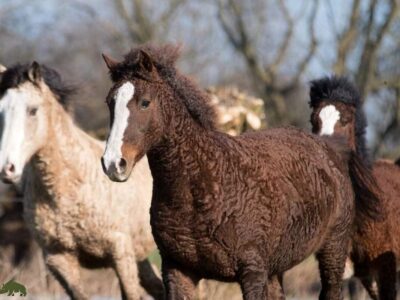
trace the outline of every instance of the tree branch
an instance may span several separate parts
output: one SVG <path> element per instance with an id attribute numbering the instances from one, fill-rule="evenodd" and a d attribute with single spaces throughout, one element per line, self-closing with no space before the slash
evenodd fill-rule
<path id="1" fill-rule="evenodd" d="M 384 37 L 390 28 L 390 27 L 399 11 L 399 6 L 396 0 L 390 0 L 390 6 L 382 24 L 376 31 L 375 38 L 372 37 L 374 18 L 377 0 L 372 0 L 369 10 L 369 18 L 366 30 L 366 39 L 356 75 L 356 82 L 360 90 L 361 97 L 363 98 L 369 91 L 369 83 L 373 80 L 375 71 L 376 69 L 377 53 L 382 43 Z"/>
<path id="2" fill-rule="evenodd" d="M 310 37 L 310 43 L 307 54 L 305 56 L 299 65 L 297 71 L 293 77 L 293 78 L 290 85 L 294 86 L 297 85 L 300 79 L 307 67 L 309 63 L 314 55 L 318 45 L 316 37 L 315 29 L 314 25 L 319 5 L 319 0 L 314 0 L 314 4 L 307 24 Z"/>
<path id="3" fill-rule="evenodd" d="M 228 10 L 224 6 L 223 0 L 218 0 L 218 19 L 221 26 L 227 37 L 229 42 L 232 44 L 236 51 L 242 55 L 246 61 L 249 68 L 252 74 L 261 82 L 270 82 L 271 80 L 269 76 L 261 66 L 256 54 L 254 47 L 251 43 L 243 18 L 242 11 L 241 7 L 233 0 L 228 0 L 228 7 L 232 14 L 230 16 L 233 21 L 234 28 L 232 29 L 224 16 L 223 10 L 224 11 Z M 238 32 L 237 37 L 234 32 Z"/>
<path id="4" fill-rule="evenodd" d="M 144 43 L 154 38 L 155 31 L 155 27 L 153 23 L 146 14 L 143 0 L 133 0 L 132 3 L 133 16 L 129 15 L 124 0 L 114 0 L 116 10 L 122 19 L 125 23 L 127 27 L 129 35 L 134 43 Z"/>
<path id="5" fill-rule="evenodd" d="M 287 53 L 288 48 L 293 35 L 293 31 L 294 23 L 286 6 L 284 2 L 284 0 L 280 0 L 279 3 L 280 8 L 283 14 L 283 16 L 287 24 L 287 30 L 282 43 L 278 51 L 276 56 L 273 60 L 273 61 L 268 67 L 268 73 L 269 71 L 271 77 L 275 77 L 277 70 L 282 63 Z"/>
<path id="6" fill-rule="evenodd" d="M 337 56 L 336 61 L 333 67 L 334 73 L 339 74 L 344 74 L 346 70 L 346 61 L 350 51 L 352 50 L 355 43 L 358 32 L 358 25 L 360 17 L 360 0 L 353 0 L 353 3 L 349 23 L 347 27 L 339 37 L 337 44 Z"/>
<path id="7" fill-rule="evenodd" d="M 178 9 L 178 8 L 186 2 L 186 0 L 172 0 L 168 9 L 164 12 L 160 18 L 158 23 L 162 25 L 160 26 L 166 26 L 167 24 Z"/>

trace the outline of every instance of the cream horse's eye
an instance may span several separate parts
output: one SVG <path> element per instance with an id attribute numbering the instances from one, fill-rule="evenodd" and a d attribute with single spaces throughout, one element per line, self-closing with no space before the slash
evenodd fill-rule
<path id="1" fill-rule="evenodd" d="M 35 116 L 37 112 L 38 108 L 36 107 L 31 107 L 27 109 L 27 112 L 29 116 Z"/>

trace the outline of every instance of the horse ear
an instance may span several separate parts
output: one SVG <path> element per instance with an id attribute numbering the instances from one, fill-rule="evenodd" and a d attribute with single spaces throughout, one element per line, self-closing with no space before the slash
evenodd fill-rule
<path id="1" fill-rule="evenodd" d="M 110 69 L 111 69 L 115 67 L 118 63 L 117 61 L 103 53 L 102 56 L 109 70 Z"/>
<path id="2" fill-rule="evenodd" d="M 0 74 L 5 72 L 7 69 L 5 66 L 0 64 Z"/>
<path id="3" fill-rule="evenodd" d="M 41 72 L 41 68 L 39 64 L 35 60 L 31 65 L 28 71 L 28 78 L 33 82 L 38 82 L 42 77 Z"/>
<path id="4" fill-rule="evenodd" d="M 144 50 L 140 50 L 141 55 L 140 60 L 140 64 L 147 72 L 151 72 L 153 69 L 153 63 L 152 59 L 149 54 L 145 51 Z"/>

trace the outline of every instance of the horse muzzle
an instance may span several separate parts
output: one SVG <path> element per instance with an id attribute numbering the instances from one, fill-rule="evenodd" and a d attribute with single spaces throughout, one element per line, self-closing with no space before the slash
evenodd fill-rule
<path id="1" fill-rule="evenodd" d="M 108 176 L 110 180 L 117 182 L 124 182 L 128 180 L 130 173 L 128 170 L 127 166 L 127 162 L 124 158 L 120 158 L 113 160 L 107 160 L 104 156 L 101 158 L 101 162 L 104 173 Z"/>
<path id="2" fill-rule="evenodd" d="M 0 178 L 3 183 L 10 184 L 15 184 L 20 182 L 21 176 L 20 172 L 18 172 L 16 167 L 15 164 L 11 163 L 6 163 L 4 167 L 2 169 L 0 173 Z"/>

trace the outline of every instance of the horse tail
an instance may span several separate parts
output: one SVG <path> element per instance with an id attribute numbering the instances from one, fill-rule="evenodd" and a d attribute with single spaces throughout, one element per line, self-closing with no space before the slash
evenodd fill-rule
<path id="1" fill-rule="evenodd" d="M 377 183 L 371 168 L 367 167 L 362 158 L 356 153 L 353 150 L 350 155 L 349 164 L 349 173 L 352 183 L 355 195 L 356 215 L 356 225 L 361 225 L 369 220 L 376 221 L 382 221 L 384 217 L 385 213 L 382 203 L 382 198 L 384 195 Z"/>
<path id="2" fill-rule="evenodd" d="M 351 149 L 343 137 L 325 137 L 324 140 L 326 140 L 329 146 L 335 150 L 340 155 L 343 160 L 348 162 L 348 170 L 351 180 L 355 198 L 355 210 L 356 208 L 355 224 L 359 230 L 364 224 L 370 221 L 382 221 L 385 215 L 385 212 L 382 203 L 382 198 L 384 195 L 378 185 L 370 167 L 366 163 L 355 151 Z"/>

